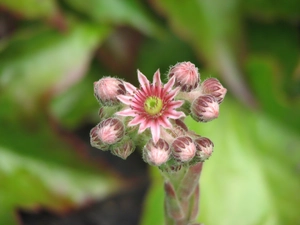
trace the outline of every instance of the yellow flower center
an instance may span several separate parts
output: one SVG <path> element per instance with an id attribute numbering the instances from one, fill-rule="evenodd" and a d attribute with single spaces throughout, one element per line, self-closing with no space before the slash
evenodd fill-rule
<path id="1" fill-rule="evenodd" d="M 163 101 L 159 98 L 155 96 L 150 96 L 152 97 L 148 97 L 145 101 L 144 104 L 144 108 L 146 112 L 152 116 L 156 115 L 160 113 L 163 107 Z"/>

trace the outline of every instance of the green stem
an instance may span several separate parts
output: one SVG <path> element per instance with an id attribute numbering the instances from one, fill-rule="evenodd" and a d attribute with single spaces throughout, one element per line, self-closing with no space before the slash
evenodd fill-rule
<path id="1" fill-rule="evenodd" d="M 165 225 L 184 225 L 191 224 L 196 218 L 198 214 L 199 196 L 199 180 L 202 168 L 202 163 L 197 164 L 189 167 L 184 168 L 177 172 L 171 172 L 169 170 L 162 172 L 164 176 L 165 182 L 164 186 L 165 192 Z"/>

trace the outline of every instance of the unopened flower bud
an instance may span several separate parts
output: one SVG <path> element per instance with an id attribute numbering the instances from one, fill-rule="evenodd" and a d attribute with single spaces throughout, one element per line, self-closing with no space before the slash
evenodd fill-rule
<path id="1" fill-rule="evenodd" d="M 170 129 L 168 130 L 169 134 L 171 134 L 173 138 L 176 138 L 180 136 L 184 136 L 188 130 L 188 129 L 184 122 L 180 119 L 178 119 L 174 120 L 174 121 L 172 129 Z"/>
<path id="2" fill-rule="evenodd" d="M 175 159 L 180 162 L 187 162 L 189 161 L 195 156 L 196 148 L 195 144 L 193 142 L 192 138 L 191 138 L 187 136 L 183 136 L 176 138 L 173 142 L 171 147 L 172 151 L 172 154 Z"/>
<path id="3" fill-rule="evenodd" d="M 214 96 L 210 95 L 202 95 L 204 96 L 199 96 L 198 98 L 194 100 L 191 106 L 191 115 L 196 121 L 207 122 L 212 120 L 218 117 L 219 113 L 219 105 L 217 101 Z"/>
<path id="4" fill-rule="evenodd" d="M 143 157 L 145 161 L 146 162 L 150 164 L 150 165 L 159 166 L 167 162 L 169 159 L 171 152 L 171 151 L 168 144 L 165 140 L 161 139 L 158 140 L 156 144 L 155 145 L 152 139 L 145 145 L 145 146 L 143 150 Z"/>
<path id="5" fill-rule="evenodd" d="M 109 118 L 101 122 L 95 127 L 92 129 L 90 133 L 91 143 L 92 146 L 103 150 L 108 150 L 109 146 L 116 143 L 122 139 L 124 135 L 124 126 L 122 122 L 119 119 L 115 118 Z"/>
<path id="6" fill-rule="evenodd" d="M 112 153 L 113 154 L 125 160 L 126 158 L 134 152 L 135 148 L 135 146 L 132 140 L 128 138 L 125 139 L 113 146 L 111 151 Z"/>
<path id="7" fill-rule="evenodd" d="M 200 137 L 196 139 L 195 138 L 195 142 L 194 140 L 196 147 L 196 153 L 195 158 L 196 158 L 200 161 L 204 161 L 210 157 L 213 151 L 214 144 L 213 143 L 211 140 L 205 137 Z"/>
<path id="8" fill-rule="evenodd" d="M 96 82 L 94 82 L 94 94 L 98 101 L 104 105 L 112 105 L 118 103 L 119 101 L 117 98 L 118 95 L 122 95 L 126 94 L 126 91 L 123 83 L 122 80 L 115 78 L 109 77 L 105 77 Z"/>
<path id="9" fill-rule="evenodd" d="M 227 89 L 223 87 L 221 83 L 215 78 L 210 78 L 206 80 L 201 84 L 202 92 L 205 94 L 209 94 L 214 96 L 219 104 L 223 101 L 227 91 Z"/>
<path id="10" fill-rule="evenodd" d="M 177 120 L 174 120 L 175 124 L 179 127 L 184 131 L 188 131 L 188 127 L 186 125 L 183 121 L 184 120 L 179 119 L 175 119 Z"/>
<path id="11" fill-rule="evenodd" d="M 189 62 L 180 62 L 182 63 L 178 63 L 172 67 L 171 68 L 168 75 L 169 79 L 174 76 L 175 76 L 175 86 L 177 86 L 181 87 L 181 91 L 186 92 L 188 92 L 194 89 L 198 86 L 200 80 L 200 76 L 198 70 L 198 69 L 193 63 Z"/>

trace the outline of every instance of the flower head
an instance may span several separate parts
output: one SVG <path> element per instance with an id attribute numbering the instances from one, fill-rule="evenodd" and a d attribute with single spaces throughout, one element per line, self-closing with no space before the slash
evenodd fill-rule
<path id="1" fill-rule="evenodd" d="M 212 120 L 218 117 L 219 113 L 219 105 L 215 97 L 211 95 L 203 95 L 194 100 L 194 101 L 191 106 L 191 116 L 197 121 L 207 122 Z"/>
<path id="2" fill-rule="evenodd" d="M 227 91 L 227 89 L 223 87 L 221 83 L 215 78 L 208 78 L 208 79 L 204 81 L 201 85 L 202 91 L 205 94 L 210 94 L 214 96 L 219 104 L 223 101 Z"/>
<path id="3" fill-rule="evenodd" d="M 124 135 L 124 126 L 122 122 L 119 119 L 115 118 L 109 118 L 105 120 L 104 120 L 97 125 L 97 126 L 92 129 L 90 133 L 91 141 L 92 146 L 105 150 L 106 149 L 107 150 L 109 146 L 116 143 L 122 139 Z"/>
<path id="4" fill-rule="evenodd" d="M 151 84 L 144 74 L 138 71 L 138 79 L 140 83 L 140 88 L 138 89 L 129 83 L 123 82 L 127 93 L 126 95 L 118 95 L 118 99 L 123 103 L 129 107 L 115 114 L 121 116 L 129 116 L 134 118 L 128 123 L 128 126 L 132 126 L 139 125 L 139 133 L 144 132 L 148 128 L 150 129 L 154 145 L 158 142 L 161 132 L 161 127 L 168 129 L 172 128 L 172 125 L 169 119 L 176 119 L 186 116 L 183 112 L 176 111 L 183 103 L 183 101 L 177 100 L 173 100 L 181 88 L 172 89 L 175 82 L 175 77 L 171 78 L 166 84 L 162 85 L 159 69 L 154 73 L 153 83 Z"/>
<path id="5" fill-rule="evenodd" d="M 213 151 L 214 144 L 213 143 L 211 140 L 205 137 L 200 137 L 195 140 L 196 150 L 196 158 L 200 160 L 200 161 L 204 161 L 210 157 Z"/>
<path id="6" fill-rule="evenodd" d="M 118 143 L 112 148 L 111 153 L 125 160 L 127 157 L 133 153 L 135 149 L 135 145 L 133 141 L 127 136 L 122 141 Z"/>
<path id="7" fill-rule="evenodd" d="M 178 63 L 172 67 L 171 68 L 169 72 L 169 78 L 173 77 L 174 75 L 175 79 L 175 86 L 179 86 L 183 92 L 188 92 L 194 89 L 198 86 L 200 80 L 200 76 L 198 70 L 198 69 L 193 63 L 189 62 L 181 62 L 179 63 Z"/>
<path id="8" fill-rule="evenodd" d="M 173 156 L 177 161 L 182 162 L 186 162 L 191 160 L 195 155 L 196 151 L 196 147 L 194 143 L 193 142 L 192 138 L 191 138 L 187 136 L 181 136 L 177 138 L 176 138 L 172 144 L 172 146 L 171 147 Z"/>
<path id="9" fill-rule="evenodd" d="M 145 161 L 152 165 L 159 166 L 167 162 L 169 159 L 171 152 L 171 151 L 168 144 L 165 140 L 161 139 L 158 140 L 156 144 L 154 143 L 152 139 L 150 139 L 143 149 L 143 157 Z"/>
<path id="10" fill-rule="evenodd" d="M 96 98 L 97 98 L 99 102 L 105 105 L 112 105 L 118 103 L 117 95 L 124 94 L 126 93 L 122 80 L 115 78 L 109 77 L 105 77 L 96 82 L 94 82 L 94 94 Z"/>

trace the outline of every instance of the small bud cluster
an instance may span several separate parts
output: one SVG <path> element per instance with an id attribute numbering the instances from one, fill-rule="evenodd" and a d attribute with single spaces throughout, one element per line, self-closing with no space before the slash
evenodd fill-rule
<path id="1" fill-rule="evenodd" d="M 93 128 L 90 132 L 90 141 L 92 146 L 105 151 L 110 149 L 111 153 L 123 159 L 125 159 L 134 151 L 136 147 L 134 142 L 128 134 L 127 129 L 123 121 L 119 118 L 114 115 L 116 111 L 120 110 L 120 103 L 116 96 L 127 93 L 122 80 L 115 78 L 109 77 L 105 77 L 94 83 L 94 95 L 101 105 L 98 114 L 101 122 Z"/>
<path id="2" fill-rule="evenodd" d="M 219 114 L 219 106 L 223 101 L 227 91 L 216 78 L 209 78 L 200 83 L 200 75 L 195 65 L 189 62 L 181 62 L 171 67 L 168 74 L 169 81 L 164 86 L 161 82 L 159 70 L 154 75 L 153 85 L 152 85 L 142 73 L 138 71 L 138 76 L 141 87 L 137 88 L 130 84 L 117 78 L 105 77 L 94 83 L 94 94 L 101 105 L 99 112 L 100 123 L 90 131 L 91 145 L 104 151 L 110 149 L 111 153 L 125 159 L 133 152 L 136 147 L 143 150 L 143 160 L 151 165 L 160 167 L 163 170 L 176 171 L 180 170 L 183 166 L 196 164 L 204 161 L 210 157 L 213 151 L 214 145 L 210 139 L 198 135 L 188 129 L 182 117 L 189 115 L 197 122 L 207 122 L 217 118 Z"/>

